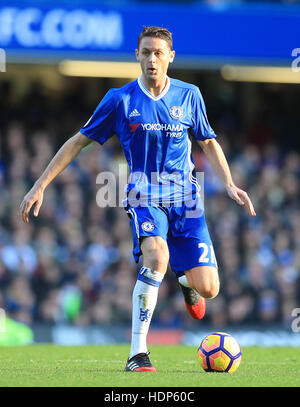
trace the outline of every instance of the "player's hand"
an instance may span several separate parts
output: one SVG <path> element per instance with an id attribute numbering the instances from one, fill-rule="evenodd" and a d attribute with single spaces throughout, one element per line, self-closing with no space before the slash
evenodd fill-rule
<path id="1" fill-rule="evenodd" d="M 237 202 L 240 206 L 246 205 L 251 216 L 256 216 L 256 214 L 252 203 L 247 193 L 239 188 L 235 186 L 230 186 L 226 188 L 227 190 L 228 195 Z"/>
<path id="2" fill-rule="evenodd" d="M 38 216 L 39 210 L 42 204 L 43 200 L 43 198 L 44 190 L 40 187 L 33 186 L 31 190 L 26 194 L 22 201 L 20 205 L 20 210 L 24 223 L 29 223 L 29 218 L 28 218 L 31 208 L 35 205 L 33 214 L 35 215 L 33 216 Z"/>

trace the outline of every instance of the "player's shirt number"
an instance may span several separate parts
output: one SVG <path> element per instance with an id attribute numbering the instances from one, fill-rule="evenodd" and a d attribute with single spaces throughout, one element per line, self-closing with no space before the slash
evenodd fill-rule
<path id="1" fill-rule="evenodd" d="M 205 243 L 199 243 L 198 245 L 199 249 L 203 249 L 200 257 L 199 258 L 199 263 L 212 263 L 216 265 L 217 264 L 215 255 L 214 250 L 212 245 L 209 246 Z"/>

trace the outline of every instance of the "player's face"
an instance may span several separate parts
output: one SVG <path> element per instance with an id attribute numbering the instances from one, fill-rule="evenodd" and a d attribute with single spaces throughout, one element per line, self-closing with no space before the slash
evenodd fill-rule
<path id="1" fill-rule="evenodd" d="M 167 73 L 168 68 L 169 64 L 174 60 L 175 52 L 171 50 L 167 42 L 161 38 L 143 37 L 138 50 L 136 50 L 136 59 L 140 62 L 143 75 L 144 75 L 147 80 L 156 82 L 160 80 L 164 80 Z"/>

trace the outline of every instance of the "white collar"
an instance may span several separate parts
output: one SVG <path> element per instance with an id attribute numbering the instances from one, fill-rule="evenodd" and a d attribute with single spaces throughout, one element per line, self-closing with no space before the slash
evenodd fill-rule
<path id="1" fill-rule="evenodd" d="M 153 96 L 145 86 L 142 81 L 141 76 L 142 78 L 142 74 L 137 80 L 141 90 L 149 97 L 155 101 L 157 101 L 164 97 L 168 91 L 170 87 L 170 80 L 168 76 L 167 77 L 167 83 L 163 91 L 157 96 Z"/>

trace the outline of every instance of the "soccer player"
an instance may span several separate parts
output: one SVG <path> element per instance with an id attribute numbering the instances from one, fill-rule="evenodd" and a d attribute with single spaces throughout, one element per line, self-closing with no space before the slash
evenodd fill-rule
<path id="1" fill-rule="evenodd" d="M 30 209 L 34 205 L 34 216 L 38 215 L 42 202 L 45 188 L 79 153 L 86 146 L 94 140 L 101 144 L 114 135 L 118 137 L 128 163 L 130 172 L 124 203 L 132 229 L 134 245 L 133 253 L 136 261 L 143 255 L 143 264 L 139 272 L 132 296 L 132 330 L 131 347 L 125 370 L 137 372 L 156 372 L 150 361 L 146 339 L 153 313 L 156 305 L 159 287 L 163 279 L 169 263 L 177 277 L 184 296 L 186 307 L 193 318 L 200 319 L 204 317 L 206 305 L 205 299 L 215 298 L 219 290 L 218 268 L 207 226 L 191 153 L 191 136 L 197 141 L 225 186 L 230 197 L 248 208 L 251 215 L 255 216 L 254 208 L 246 192 L 234 185 L 226 159 L 207 118 L 205 104 L 197 86 L 168 77 L 167 71 L 175 56 L 171 34 L 165 27 L 144 27 L 138 39 L 136 57 L 141 66 L 142 73 L 139 78 L 119 89 L 111 89 L 100 102 L 90 119 L 75 136 L 71 137 L 59 150 L 43 173 L 23 199 L 20 209 L 24 222 L 28 223 Z"/>

